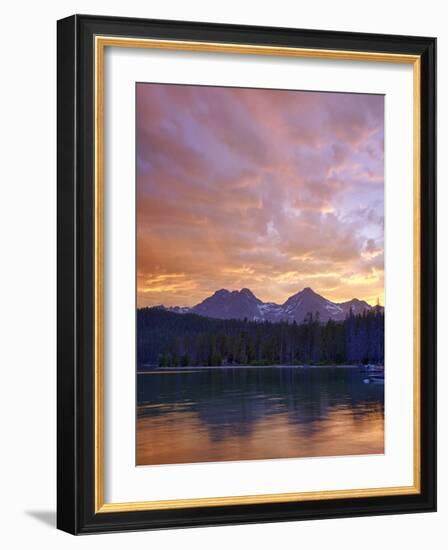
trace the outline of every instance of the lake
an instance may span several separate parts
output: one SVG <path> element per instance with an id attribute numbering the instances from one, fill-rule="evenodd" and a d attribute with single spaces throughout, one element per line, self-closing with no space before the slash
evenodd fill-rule
<path id="1" fill-rule="evenodd" d="M 352 367 L 300 367 L 277 366 L 273 367 L 186 367 L 182 369 L 156 369 L 137 374 L 137 465 L 145 465 L 240 460 L 368 454 L 380 454 L 384 452 L 384 385 L 363 383 L 367 375 Z"/>

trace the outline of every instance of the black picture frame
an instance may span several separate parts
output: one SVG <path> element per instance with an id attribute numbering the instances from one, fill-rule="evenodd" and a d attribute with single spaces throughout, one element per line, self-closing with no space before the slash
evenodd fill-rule
<path id="1" fill-rule="evenodd" d="M 57 528 L 73 534 L 168 528 L 394 514 L 435 511 L 436 507 L 436 123 L 436 38 L 263 27 L 77 15 L 57 21 L 58 73 L 57 81 L 58 103 L 57 109 L 58 247 L 58 279 L 57 302 L 58 329 L 57 424 L 58 449 L 57 464 Z M 95 513 L 94 425 L 95 407 L 94 374 L 94 319 L 95 303 L 94 288 L 95 264 L 94 227 L 95 219 L 94 196 L 95 133 L 94 124 L 94 38 L 98 35 L 286 47 L 418 55 L 421 61 L 421 200 L 420 204 L 421 266 L 420 276 L 421 400 L 421 474 L 419 494 L 235 505 Z"/>

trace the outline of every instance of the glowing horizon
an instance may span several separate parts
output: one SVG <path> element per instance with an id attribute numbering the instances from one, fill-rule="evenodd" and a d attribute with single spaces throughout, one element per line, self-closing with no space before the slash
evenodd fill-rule
<path id="1" fill-rule="evenodd" d="M 237 290 L 247 287 L 262 301 L 280 303 L 307 286 L 335 303 L 357 298 L 373 305 L 379 300 L 384 305 L 384 96 L 377 95 L 290 91 L 138 83 L 137 88 L 136 119 L 137 125 L 137 307 L 163 304 L 167 306 L 193 306 L 220 289 Z"/>

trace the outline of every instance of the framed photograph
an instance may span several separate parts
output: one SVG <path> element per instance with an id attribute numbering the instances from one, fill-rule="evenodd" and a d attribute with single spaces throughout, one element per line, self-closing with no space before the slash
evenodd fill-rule
<path id="1" fill-rule="evenodd" d="M 436 506 L 436 374 L 435 95 L 436 40 L 432 38 L 75 15 L 58 22 L 58 527 L 72 534 L 433 511 Z"/>

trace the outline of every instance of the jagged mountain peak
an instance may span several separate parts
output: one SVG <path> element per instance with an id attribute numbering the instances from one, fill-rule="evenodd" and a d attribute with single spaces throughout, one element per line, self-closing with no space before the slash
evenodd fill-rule
<path id="1" fill-rule="evenodd" d="M 226 289 L 222 289 L 216 292 L 211 296 L 207 298 L 197 305 L 190 309 L 191 312 L 214 318 L 233 319 L 231 318 L 242 319 L 246 318 L 251 320 L 260 318 L 259 306 L 264 303 L 253 294 L 251 290 L 247 288 L 230 291 Z"/>
<path id="2" fill-rule="evenodd" d="M 222 297 L 226 297 L 230 295 L 236 296 L 237 295 L 247 296 L 248 297 L 258 299 L 249 288 L 243 288 L 240 290 L 232 290 L 224 289 L 224 288 L 213 292 L 215 293 L 211 296 Z"/>
<path id="3" fill-rule="evenodd" d="M 214 292 L 213 296 L 225 296 L 229 294 L 230 294 L 229 290 L 223 288 L 223 289 L 218 290 Z"/>
<path id="4" fill-rule="evenodd" d="M 313 294 L 317 295 L 317 293 L 310 287 L 306 287 L 301 291 L 298 293 L 305 294 L 305 295 L 308 294 L 314 295 Z"/>
<path id="5" fill-rule="evenodd" d="M 256 298 L 256 297 L 253 292 L 249 289 L 248 288 L 244 288 L 239 291 L 239 294 L 252 298 Z"/>

